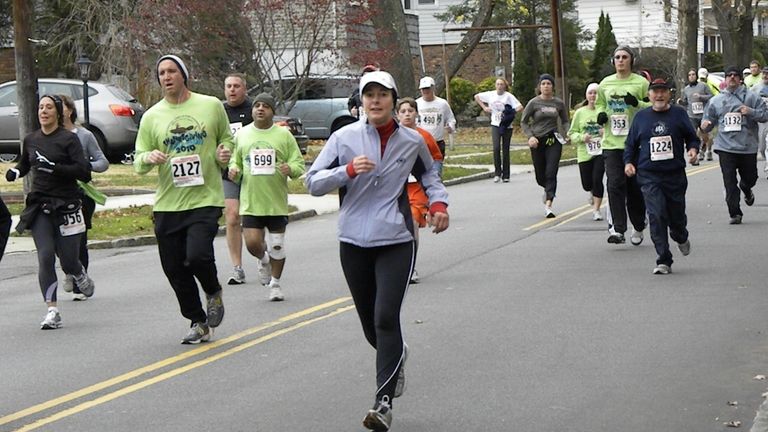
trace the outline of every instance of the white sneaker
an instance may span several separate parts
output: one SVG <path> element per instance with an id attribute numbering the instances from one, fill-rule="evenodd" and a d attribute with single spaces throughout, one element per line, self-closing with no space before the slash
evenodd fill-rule
<path id="1" fill-rule="evenodd" d="M 58 310 L 54 308 L 49 308 L 47 314 L 44 319 L 41 323 L 41 329 L 45 330 L 54 329 L 59 329 L 62 325 L 62 320 L 60 314 Z"/>
<path id="2" fill-rule="evenodd" d="M 498 176 L 494 176 L 493 182 L 496 183 L 500 182 L 501 178 Z"/>
<path id="3" fill-rule="evenodd" d="M 671 270 L 670 266 L 663 264 L 658 264 L 653 270 L 653 274 L 661 274 L 663 275 L 668 274 L 672 271 Z"/>
<path id="4" fill-rule="evenodd" d="M 594 210 L 593 213 L 593 221 L 599 221 L 603 220 L 603 218 L 599 210 Z"/>
<path id="5" fill-rule="evenodd" d="M 552 210 L 551 207 L 547 206 L 545 206 L 545 217 L 548 218 L 555 218 L 556 216 Z"/>
<path id="6" fill-rule="evenodd" d="M 71 275 L 65 275 L 65 277 L 62 283 L 62 287 L 65 292 L 72 292 L 74 288 L 74 277 Z"/>
<path id="7" fill-rule="evenodd" d="M 234 266 L 232 276 L 228 280 L 228 285 L 239 285 L 245 283 L 245 274 L 243 269 L 239 266 Z"/>
<path id="8" fill-rule="evenodd" d="M 81 293 L 74 293 L 73 296 L 73 301 L 86 301 L 88 298 L 85 294 Z"/>
<path id="9" fill-rule="evenodd" d="M 594 205 L 594 197 L 591 192 L 588 192 L 588 199 L 587 201 L 590 206 Z"/>
<path id="10" fill-rule="evenodd" d="M 413 272 L 411 275 L 410 282 L 412 284 L 418 284 L 420 281 L 420 277 L 416 269 L 414 267 Z"/>
<path id="11" fill-rule="evenodd" d="M 643 231 L 636 231 L 633 227 L 632 233 L 630 237 L 630 240 L 633 245 L 638 246 L 643 242 L 644 236 Z"/>
<path id="12" fill-rule="evenodd" d="M 284 299 L 283 293 L 282 293 L 280 285 L 277 283 L 271 282 L 269 285 L 270 290 L 269 295 L 269 300 L 272 301 L 283 301 Z"/>
<path id="13" fill-rule="evenodd" d="M 271 270 L 271 264 L 269 261 L 266 265 L 259 260 L 257 260 L 259 276 L 261 284 L 266 286 L 269 285 L 272 277 Z"/>

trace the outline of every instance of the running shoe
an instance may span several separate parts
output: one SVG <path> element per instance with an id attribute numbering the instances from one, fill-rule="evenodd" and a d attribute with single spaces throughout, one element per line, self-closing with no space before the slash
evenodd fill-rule
<path id="1" fill-rule="evenodd" d="M 279 301 L 283 301 L 284 297 L 279 283 L 272 281 L 269 285 L 270 290 L 269 293 L 269 300 L 274 302 Z"/>
<path id="2" fill-rule="evenodd" d="M 767 162 L 764 168 L 764 172 L 768 172 L 768 164 Z"/>
<path id="3" fill-rule="evenodd" d="M 44 330 L 57 329 L 63 326 L 62 320 L 58 309 L 54 308 L 49 308 L 47 313 L 44 319 L 41 323 L 41 329 Z"/>
<path id="4" fill-rule="evenodd" d="M 414 267 L 413 272 L 411 275 L 410 282 L 412 284 L 418 284 L 420 281 L 420 277 L 416 269 Z"/>
<path id="5" fill-rule="evenodd" d="M 493 181 L 495 183 L 499 183 L 501 179 L 499 176 L 494 176 Z"/>
<path id="6" fill-rule="evenodd" d="M 65 277 L 62 283 L 62 289 L 66 292 L 72 292 L 74 288 L 74 277 L 71 275 L 65 275 Z"/>
<path id="7" fill-rule="evenodd" d="M 550 206 L 545 206 L 545 217 L 548 218 L 555 218 L 556 216 L 553 212 Z"/>
<path id="8" fill-rule="evenodd" d="M 210 296 L 206 295 L 207 301 L 207 312 L 208 326 L 212 328 L 218 327 L 224 318 L 225 310 L 223 303 L 222 294 L 223 290 L 220 289 L 218 292 Z"/>
<path id="9" fill-rule="evenodd" d="M 691 163 L 692 166 L 699 166 L 700 164 L 700 162 L 698 162 L 702 159 L 698 159 Z"/>
<path id="10" fill-rule="evenodd" d="M 608 243 L 615 244 L 624 244 L 625 242 L 625 238 L 624 234 L 620 233 L 611 233 L 607 239 Z"/>
<path id="11" fill-rule="evenodd" d="M 241 266 L 235 266 L 233 269 L 233 274 L 228 280 L 228 285 L 237 285 L 245 283 L 245 275 L 244 271 Z"/>
<path id="12" fill-rule="evenodd" d="M 747 206 L 751 206 L 753 205 L 755 201 L 755 197 L 754 193 L 751 189 L 747 192 L 745 192 L 745 197 L 744 199 Z"/>
<path id="13" fill-rule="evenodd" d="M 209 341 L 210 337 L 210 330 L 209 325 L 205 323 L 198 322 L 193 324 L 186 336 L 182 339 L 181 344 L 196 344 L 201 342 L 205 342 Z"/>
<path id="14" fill-rule="evenodd" d="M 599 221 L 603 220 L 603 218 L 599 210 L 594 210 L 593 213 L 593 221 Z"/>
<path id="15" fill-rule="evenodd" d="M 653 270 L 653 274 L 662 274 L 662 275 L 671 273 L 671 267 L 665 264 L 658 264 Z"/>
<path id="16" fill-rule="evenodd" d="M 394 391 L 393 398 L 397 398 L 403 395 L 406 389 L 405 363 L 406 363 L 408 356 L 408 348 L 407 344 L 404 344 L 403 353 L 403 360 L 399 371 L 395 389 Z"/>
<path id="17" fill-rule="evenodd" d="M 270 283 L 272 275 L 271 274 L 271 262 L 263 263 L 259 260 L 257 262 L 260 281 L 262 285 L 268 286 Z"/>
<path id="18" fill-rule="evenodd" d="M 687 257 L 690 253 L 691 246 L 689 240 L 686 240 L 686 241 L 682 243 L 678 243 L 678 248 L 682 255 Z"/>
<path id="19" fill-rule="evenodd" d="M 510 179 L 509 178 L 506 178 L 502 179 L 502 182 L 505 183 L 509 183 L 510 181 Z"/>
<path id="20" fill-rule="evenodd" d="M 698 159 L 699 161 L 703 161 L 705 157 L 705 156 L 704 152 L 700 152 L 698 155 Z"/>
<path id="21" fill-rule="evenodd" d="M 390 404 L 389 396 L 385 395 L 380 400 L 376 402 L 373 408 L 369 410 L 363 421 L 363 425 L 368 429 L 377 432 L 385 432 L 389 430 L 392 420 L 392 412 Z"/>
<path id="22" fill-rule="evenodd" d="M 708 161 L 712 161 L 713 159 L 712 151 L 707 151 L 706 154 L 706 160 Z"/>
<path id="23" fill-rule="evenodd" d="M 633 228 L 632 233 L 630 237 L 631 244 L 635 246 L 639 246 L 643 241 L 644 237 L 643 231 L 638 231 Z"/>
<path id="24" fill-rule="evenodd" d="M 72 300 L 75 301 L 85 301 L 89 298 L 82 293 L 73 293 L 73 297 Z"/>
<path id="25" fill-rule="evenodd" d="M 735 225 L 736 224 L 741 224 L 742 222 L 742 215 L 737 215 L 730 217 L 729 224 Z"/>
<path id="26" fill-rule="evenodd" d="M 590 206 L 594 205 L 594 197 L 591 192 L 588 192 L 588 199 L 587 201 Z"/>
<path id="27" fill-rule="evenodd" d="M 83 272 L 83 274 L 79 277 L 75 277 L 74 281 L 79 291 L 87 297 L 91 297 L 94 293 L 95 286 L 94 282 L 87 273 Z"/>

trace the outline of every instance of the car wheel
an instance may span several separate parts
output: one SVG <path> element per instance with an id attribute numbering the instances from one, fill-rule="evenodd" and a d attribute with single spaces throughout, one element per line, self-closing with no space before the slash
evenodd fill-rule
<path id="1" fill-rule="evenodd" d="M 10 163 L 15 162 L 19 155 L 15 154 L 7 153 L 4 153 L 0 154 L 0 162 L 5 163 Z"/>

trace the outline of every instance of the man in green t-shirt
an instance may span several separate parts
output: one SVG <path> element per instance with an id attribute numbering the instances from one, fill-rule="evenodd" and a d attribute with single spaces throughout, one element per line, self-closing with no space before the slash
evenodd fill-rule
<path id="1" fill-rule="evenodd" d="M 286 258 L 284 238 L 288 221 L 288 177 L 297 178 L 305 172 L 305 163 L 295 139 L 288 129 L 275 125 L 273 119 L 275 112 L 275 99 L 267 93 L 260 93 L 253 101 L 252 115 L 254 122 L 240 129 L 235 136 L 236 147 L 229 164 L 229 176 L 230 180 L 239 182 L 241 187 L 240 202 L 240 212 L 246 246 L 248 250 L 258 261 L 261 283 L 269 288 L 269 301 L 280 301 L 284 299 L 280 284 Z M 270 231 L 268 241 L 266 237 L 266 230 Z"/>
<path id="2" fill-rule="evenodd" d="M 163 99 L 146 111 L 142 118 L 137 137 L 134 166 L 137 173 L 146 174 L 156 165 L 158 169 L 158 187 L 153 208 L 155 231 L 162 268 L 175 292 L 183 316 L 191 321 L 191 328 L 182 340 L 182 344 L 192 344 L 209 340 L 212 329 L 220 324 L 224 315 L 221 286 L 218 280 L 213 245 L 224 203 L 221 169 L 227 167 L 233 146 L 233 140 L 226 113 L 221 102 L 216 98 L 191 92 L 187 86 L 189 74 L 183 61 L 175 55 L 163 55 L 156 63 L 156 73 L 163 92 Z M 196 278 L 207 296 L 207 310 L 203 311 Z"/>
<path id="3" fill-rule="evenodd" d="M 608 192 L 610 233 L 607 243 L 618 244 L 626 243 L 624 234 L 627 229 L 627 217 L 631 221 L 633 228 L 630 240 L 633 245 L 640 245 L 643 240 L 643 231 L 645 227 L 645 207 L 643 195 L 634 177 L 629 179 L 625 176 L 623 156 L 626 138 L 634 116 L 640 110 L 649 106 L 643 99 L 647 98 L 649 82 L 641 76 L 632 72 L 632 68 L 635 62 L 635 53 L 628 47 L 620 46 L 614 51 L 612 60 L 616 73 L 606 77 L 600 82 L 596 101 L 597 121 L 604 129 L 602 144 Z"/>

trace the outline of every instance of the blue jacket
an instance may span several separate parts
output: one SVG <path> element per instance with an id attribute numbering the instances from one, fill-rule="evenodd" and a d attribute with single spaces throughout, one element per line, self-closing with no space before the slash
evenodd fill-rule
<path id="1" fill-rule="evenodd" d="M 685 109 L 679 106 L 672 105 L 669 110 L 658 112 L 650 108 L 645 108 L 637 113 L 630 128 L 625 144 L 624 159 L 625 164 L 630 163 L 634 164 L 638 170 L 661 171 L 667 172 L 686 169 L 686 151 L 692 148 L 700 149 L 700 142 Z M 656 146 L 656 150 L 664 151 L 662 147 L 671 143 L 672 158 L 666 160 L 662 155 L 660 160 L 652 160 L 651 145 Z"/>
<path id="2" fill-rule="evenodd" d="M 714 137 L 713 149 L 734 153 L 747 154 L 756 154 L 758 149 L 758 122 L 768 122 L 768 109 L 760 96 L 753 92 L 747 91 L 746 86 L 740 86 L 733 92 L 727 89 L 710 99 L 704 113 L 703 120 L 707 120 L 718 127 L 718 134 Z M 736 113 L 743 104 L 754 110 L 751 114 L 741 116 L 742 126 L 740 131 L 725 131 L 725 119 L 727 113 Z"/>
<path id="3" fill-rule="evenodd" d="M 448 203 L 448 194 L 433 165 L 433 160 L 423 139 L 417 131 L 398 126 L 390 138 L 382 156 L 379 135 L 375 127 L 362 120 L 340 129 L 332 134 L 308 172 L 305 183 L 311 195 L 320 196 L 339 188 L 341 204 L 338 225 L 338 237 L 340 241 L 362 247 L 376 247 L 413 241 L 413 224 L 406 186 L 411 172 L 420 181 L 429 199 L 430 205 L 436 202 Z M 351 179 L 347 172 L 347 165 L 359 155 L 365 155 L 377 165 L 372 172 L 360 174 Z"/>

